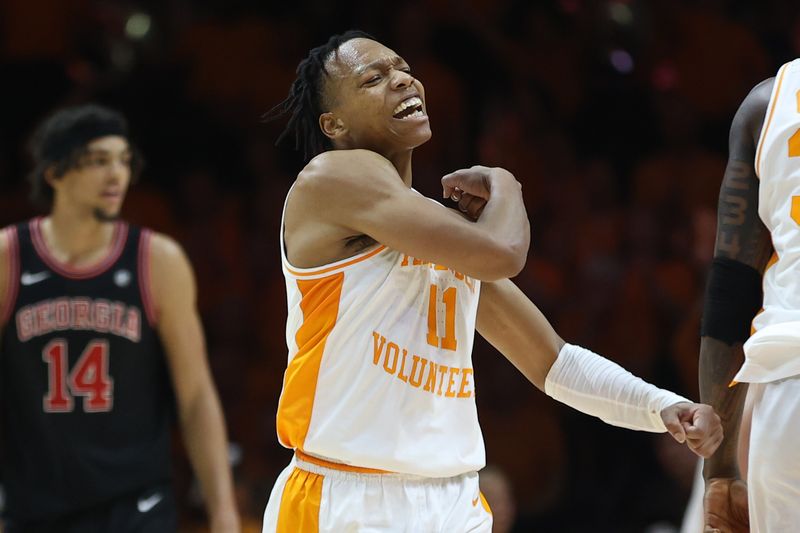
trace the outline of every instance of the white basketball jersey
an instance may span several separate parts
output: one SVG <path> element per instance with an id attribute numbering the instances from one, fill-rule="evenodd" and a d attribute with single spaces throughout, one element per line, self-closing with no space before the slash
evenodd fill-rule
<path id="1" fill-rule="evenodd" d="M 481 469 L 485 463 L 485 453 L 475 405 L 475 380 L 471 357 L 481 282 L 447 268 L 428 263 L 381 246 L 323 267 L 308 269 L 294 268 L 287 260 L 281 234 L 281 252 L 288 299 L 287 340 L 289 354 L 277 416 L 277 432 L 281 444 L 313 456 L 358 467 L 431 477 L 447 477 Z"/>
<path id="2" fill-rule="evenodd" d="M 744 382 L 768 382 L 800 374 L 800 60 L 794 60 L 781 68 L 776 76 L 756 155 L 755 168 L 760 181 L 759 196 L 759 215 L 770 232 L 775 254 L 765 270 L 763 281 L 764 294 L 763 311 L 756 316 L 753 322 L 754 333 L 745 345 L 746 362 L 735 379 Z"/>

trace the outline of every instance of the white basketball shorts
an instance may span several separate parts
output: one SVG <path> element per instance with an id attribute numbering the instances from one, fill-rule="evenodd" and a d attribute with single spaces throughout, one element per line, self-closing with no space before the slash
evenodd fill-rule
<path id="1" fill-rule="evenodd" d="M 754 403 L 749 453 L 748 490 L 751 533 L 788 533 L 797 532 L 800 525 L 800 375 L 768 383 L 751 383 L 749 393 L 753 398 Z"/>
<path id="2" fill-rule="evenodd" d="M 431 478 L 373 471 L 329 462 L 298 453 L 276 481 L 264 514 L 263 533 L 384 533 L 491 533 L 492 517 L 488 504 L 479 490 L 478 473 L 472 472 L 449 478 Z"/>

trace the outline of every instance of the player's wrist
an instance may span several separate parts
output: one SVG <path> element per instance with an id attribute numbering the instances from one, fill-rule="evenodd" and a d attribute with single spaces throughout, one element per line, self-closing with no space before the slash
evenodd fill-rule
<path id="1" fill-rule="evenodd" d="M 721 479 L 740 479 L 741 477 L 738 467 L 735 463 L 730 462 L 720 458 L 719 455 L 724 455 L 723 450 L 718 450 L 715 455 L 705 460 L 703 471 L 703 476 L 706 483 L 707 484 L 714 480 Z"/>
<path id="2" fill-rule="evenodd" d="M 241 529 L 241 524 L 238 512 L 234 509 L 225 509 L 227 510 L 211 513 L 209 519 L 210 531 L 213 533 L 224 533 L 239 532 Z"/>
<path id="3" fill-rule="evenodd" d="M 500 167 L 494 167 L 489 169 L 488 178 L 488 183 L 490 190 L 493 195 L 497 193 L 517 191 L 521 189 L 521 185 L 512 173 Z"/>

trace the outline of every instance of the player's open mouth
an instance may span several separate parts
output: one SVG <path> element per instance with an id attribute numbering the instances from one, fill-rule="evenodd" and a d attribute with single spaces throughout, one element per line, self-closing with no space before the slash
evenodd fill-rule
<path id="1" fill-rule="evenodd" d="M 424 116 L 423 105 L 421 98 L 417 96 L 414 96 L 403 101 L 393 110 L 393 118 L 401 120 L 411 118 L 415 118 Z"/>

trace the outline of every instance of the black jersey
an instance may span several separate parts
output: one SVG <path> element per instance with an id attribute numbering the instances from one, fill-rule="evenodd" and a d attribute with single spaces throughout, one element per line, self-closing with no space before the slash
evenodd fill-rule
<path id="1" fill-rule="evenodd" d="M 0 348 L 0 379 L 2 399 L 3 467 L 7 515 L 21 521 L 48 518 L 94 506 L 135 490 L 170 479 L 171 424 L 174 419 L 174 399 L 162 347 L 154 327 L 149 293 L 148 246 L 150 231 L 115 222 L 114 246 L 105 260 L 91 268 L 75 272 L 54 259 L 48 252 L 40 228 L 40 218 L 9 228 L 11 247 L 11 286 Z"/>

